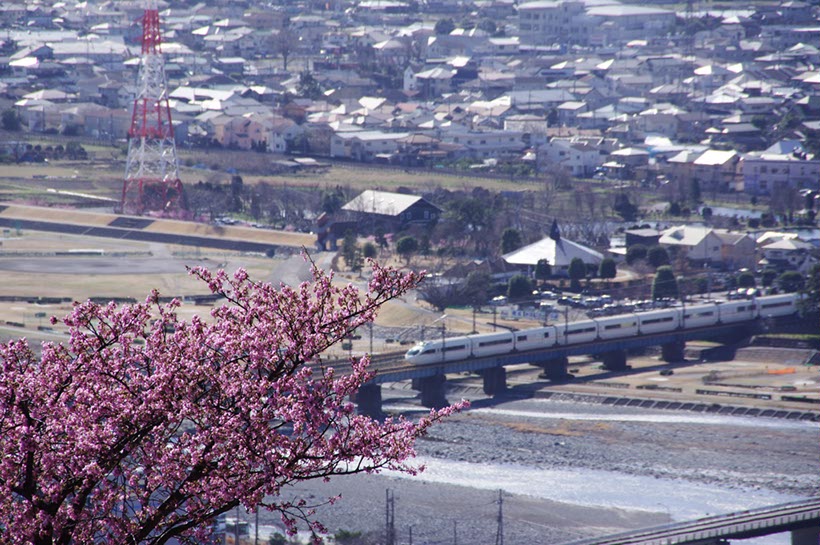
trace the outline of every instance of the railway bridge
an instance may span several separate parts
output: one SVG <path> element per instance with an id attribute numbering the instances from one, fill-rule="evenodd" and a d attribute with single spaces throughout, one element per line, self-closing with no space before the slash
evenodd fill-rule
<path id="1" fill-rule="evenodd" d="M 627 351 L 660 345 L 663 360 L 667 362 L 683 361 L 686 340 L 718 339 L 724 342 L 735 342 L 754 334 L 761 326 L 760 319 L 749 321 L 703 327 L 683 328 L 670 332 L 651 334 L 641 334 L 626 338 L 596 341 L 481 357 L 472 357 L 455 361 L 414 365 L 406 363 L 403 358 L 403 352 L 372 357 L 377 372 L 376 376 L 362 387 L 355 398 L 361 413 L 381 416 L 381 383 L 412 380 L 414 389 L 420 390 L 422 405 L 432 408 L 441 408 L 448 404 L 445 395 L 446 373 L 476 372 L 483 377 L 483 390 L 488 395 L 498 395 L 506 390 L 506 366 L 526 363 L 542 368 L 544 377 L 557 382 L 564 381 L 570 376 L 567 370 L 569 356 L 596 355 L 602 358 L 604 368 L 611 371 L 621 371 L 627 369 Z"/>
<path id="2" fill-rule="evenodd" d="M 574 541 L 564 545 L 723 545 L 735 540 L 754 538 L 777 533 L 791 532 L 791 545 L 817 545 L 820 541 L 820 498 L 816 497 L 805 500 L 751 510 L 706 517 L 695 520 L 642 529 L 611 535 Z"/>

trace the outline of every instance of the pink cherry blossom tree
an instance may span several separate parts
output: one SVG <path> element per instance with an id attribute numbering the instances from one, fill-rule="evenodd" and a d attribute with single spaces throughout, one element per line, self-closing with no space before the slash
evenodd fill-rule
<path id="1" fill-rule="evenodd" d="M 331 284 L 332 276 L 313 266 L 313 280 L 294 288 L 253 282 L 242 269 L 231 275 L 199 268 L 190 271 L 228 301 L 212 311 L 211 321 L 195 317 L 188 322 L 177 319 L 178 300 L 162 305 L 155 291 L 140 305 L 76 303 L 72 313 L 63 319 L 70 332 L 66 343 L 44 343 L 38 357 L 23 338 L 0 346 L 0 542 L 18 544 L 163 544 L 174 538 L 185 543 L 207 539 L 216 517 L 240 505 L 278 512 L 291 533 L 302 520 L 315 532 L 323 531 L 305 500 L 284 501 L 281 491 L 291 483 L 390 468 L 411 473 L 420 470 L 410 462 L 414 442 L 431 424 L 462 407 L 461 403 L 414 422 L 399 418 L 377 421 L 356 413 L 348 398 L 370 377 L 367 357 L 354 361 L 342 373 L 322 364 L 321 353 L 359 327 L 373 320 L 379 307 L 415 286 L 422 276 L 374 265 L 367 292 Z"/>

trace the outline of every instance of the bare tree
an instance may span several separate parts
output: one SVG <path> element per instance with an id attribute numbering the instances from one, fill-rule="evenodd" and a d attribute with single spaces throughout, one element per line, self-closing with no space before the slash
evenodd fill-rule
<path id="1" fill-rule="evenodd" d="M 267 44 L 271 51 L 277 55 L 282 57 L 284 71 L 288 71 L 288 62 L 290 57 L 297 47 L 299 38 L 292 30 L 285 28 L 276 33 L 271 35 L 267 40 Z"/>

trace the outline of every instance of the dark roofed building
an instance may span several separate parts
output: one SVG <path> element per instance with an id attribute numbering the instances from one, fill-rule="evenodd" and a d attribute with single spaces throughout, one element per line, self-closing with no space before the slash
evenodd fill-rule
<path id="1" fill-rule="evenodd" d="M 366 190 L 342 207 L 342 211 L 357 222 L 359 233 L 370 233 L 380 228 L 387 232 L 397 231 L 412 225 L 428 225 L 436 222 L 440 217 L 441 209 L 430 203 L 420 196 L 372 190 Z"/>

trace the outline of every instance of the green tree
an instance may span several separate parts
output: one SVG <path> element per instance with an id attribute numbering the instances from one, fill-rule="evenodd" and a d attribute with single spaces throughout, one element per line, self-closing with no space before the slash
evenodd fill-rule
<path id="1" fill-rule="evenodd" d="M 357 236 L 352 230 L 348 230 L 345 234 L 342 246 L 342 255 L 348 268 L 353 271 L 361 270 L 361 252 L 357 242 Z"/>
<path id="2" fill-rule="evenodd" d="M 376 245 L 372 242 L 366 242 L 362 248 L 362 256 L 367 259 L 372 259 L 376 257 L 378 252 Z"/>
<path id="3" fill-rule="evenodd" d="M 800 304 L 800 310 L 801 314 L 810 314 L 815 315 L 820 312 L 820 264 L 814 264 L 810 269 L 808 273 L 808 281 L 805 287 L 805 297 Z"/>
<path id="4" fill-rule="evenodd" d="M 667 210 L 667 214 L 674 216 L 678 216 L 682 214 L 681 204 L 677 201 L 672 201 L 669 206 Z"/>
<path id="5" fill-rule="evenodd" d="M 321 207 L 323 212 L 330 214 L 334 213 L 342 208 L 345 203 L 343 194 L 340 189 L 338 189 L 323 192 L 321 199 Z"/>
<path id="6" fill-rule="evenodd" d="M 342 529 L 334 534 L 334 541 L 340 545 L 353 545 L 359 542 L 362 537 L 362 532 L 358 531 L 355 532 Z"/>
<path id="7" fill-rule="evenodd" d="M 462 287 L 462 293 L 465 301 L 474 307 L 479 307 L 487 301 L 492 288 L 492 279 L 489 273 L 485 271 L 471 271 L 467 276 Z"/>
<path id="8" fill-rule="evenodd" d="M 612 209 L 626 221 L 634 221 L 637 219 L 638 207 L 631 203 L 629 197 L 624 193 L 620 193 L 615 196 Z"/>
<path id="9" fill-rule="evenodd" d="M 571 260 L 568 270 L 568 273 L 573 289 L 580 289 L 580 280 L 586 277 L 587 269 L 585 264 L 582 259 L 576 257 Z"/>
<path id="10" fill-rule="evenodd" d="M 805 280 L 802 274 L 796 271 L 786 271 L 778 276 L 776 280 L 776 284 L 781 291 L 789 293 L 793 292 L 797 292 L 803 289 L 805 285 Z"/>
<path id="11" fill-rule="evenodd" d="M 458 225 L 474 244 L 476 252 L 480 253 L 488 248 L 488 237 L 487 232 L 494 217 L 490 201 L 479 197 L 473 196 L 454 200 L 447 209 L 448 218 L 456 225 Z"/>
<path id="12" fill-rule="evenodd" d="M 508 283 L 507 296 L 510 300 L 517 300 L 531 297 L 533 288 L 531 281 L 527 276 L 518 274 L 512 277 Z"/>
<path id="13" fill-rule="evenodd" d="M 405 259 L 405 263 L 409 265 L 410 258 L 416 253 L 419 247 L 418 239 L 412 236 L 404 236 L 397 241 L 396 248 L 397 253 Z"/>
<path id="14" fill-rule="evenodd" d="M 755 277 L 753 273 L 749 271 L 743 271 L 737 275 L 736 279 L 736 283 L 739 288 L 751 288 L 755 287 L 756 283 Z"/>
<path id="15" fill-rule="evenodd" d="M 431 242 L 429 237 L 426 233 L 421 236 L 419 240 L 419 246 L 418 251 L 421 255 L 425 256 L 429 256 L 432 250 L 431 246 Z"/>
<path id="16" fill-rule="evenodd" d="M 649 264 L 654 267 L 657 268 L 664 265 L 668 265 L 670 261 L 669 255 L 667 251 L 663 246 L 655 245 L 648 249 L 646 257 Z"/>
<path id="17" fill-rule="evenodd" d="M 768 287 L 772 286 L 774 282 L 778 275 L 777 271 L 773 269 L 764 269 L 761 274 L 761 285 L 764 287 Z"/>
<path id="18" fill-rule="evenodd" d="M 523 241 L 521 233 L 517 229 L 511 228 L 507 228 L 502 232 L 501 243 L 501 254 L 507 254 L 516 250 L 523 245 Z"/>
<path id="19" fill-rule="evenodd" d="M 456 27 L 453 19 L 449 18 L 444 18 L 438 20 L 435 25 L 434 31 L 436 35 L 447 35 L 451 33 Z"/>
<path id="20" fill-rule="evenodd" d="M 616 277 L 617 273 L 617 269 L 615 261 L 611 258 L 604 258 L 599 265 L 598 274 L 599 277 L 605 279 L 612 279 Z"/>
<path id="21" fill-rule="evenodd" d="M 492 36 L 496 34 L 498 30 L 496 23 L 493 19 L 487 17 L 482 19 L 477 25 L 479 29 L 484 31 L 488 33 L 488 34 Z"/>
<path id="22" fill-rule="evenodd" d="M 299 80 L 296 87 L 297 95 L 303 98 L 318 99 L 322 94 L 322 87 L 310 71 L 304 71 L 300 73 Z"/>
<path id="23" fill-rule="evenodd" d="M 690 181 L 690 186 L 689 197 L 691 202 L 695 205 L 699 204 L 702 198 L 701 195 L 701 188 L 699 180 L 696 178 L 692 178 Z"/>
<path id="24" fill-rule="evenodd" d="M 552 272 L 550 263 L 545 259 L 539 259 L 536 264 L 535 271 L 535 276 L 536 280 L 540 281 L 544 281 L 548 279 L 552 276 Z"/>
<path id="25" fill-rule="evenodd" d="M 666 298 L 678 298 L 678 291 L 677 280 L 671 267 L 667 266 L 662 266 L 657 269 L 653 282 L 652 289 L 652 299 L 655 300 Z"/>
<path id="26" fill-rule="evenodd" d="M 631 265 L 638 261 L 646 258 L 648 250 L 646 246 L 642 244 L 634 244 L 627 249 L 626 258 L 627 264 Z"/>
<path id="27" fill-rule="evenodd" d="M 376 243 L 379 247 L 384 248 L 388 248 L 388 243 L 383 227 L 377 226 L 375 230 L 374 237 Z"/>
<path id="28" fill-rule="evenodd" d="M 2 128 L 7 131 L 15 132 L 21 130 L 21 123 L 16 111 L 12 109 L 9 109 L 2 112 L 2 116 L 0 118 L 0 124 L 2 124 Z"/>
<path id="29" fill-rule="evenodd" d="M 708 222 L 712 219 L 713 215 L 713 209 L 710 207 L 706 206 L 702 208 L 701 214 L 702 216 L 705 221 Z"/>

